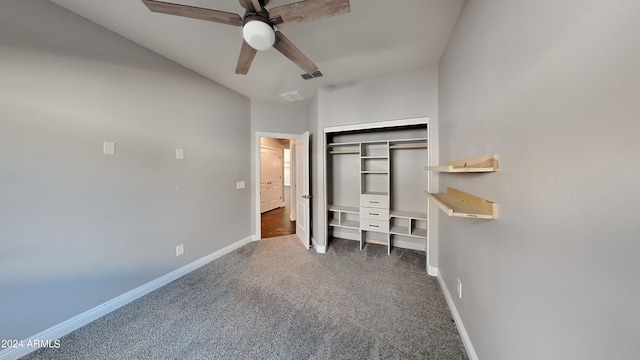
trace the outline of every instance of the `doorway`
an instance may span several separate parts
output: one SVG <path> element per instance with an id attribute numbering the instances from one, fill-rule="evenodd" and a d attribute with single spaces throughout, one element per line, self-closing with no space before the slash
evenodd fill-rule
<path id="1" fill-rule="evenodd" d="M 263 239 L 280 236 L 295 234 L 296 230 L 295 219 L 291 210 L 292 206 L 291 197 L 291 140 L 286 138 L 280 138 L 260 137 L 260 194 L 261 234 Z"/>
<path id="2" fill-rule="evenodd" d="M 254 214 L 256 234 L 253 239 L 262 239 L 266 237 L 262 235 L 262 218 L 261 205 L 262 201 L 260 193 L 266 190 L 266 186 L 261 179 L 262 175 L 261 162 L 262 155 L 261 153 L 263 138 L 278 141 L 278 139 L 289 141 L 290 157 L 290 197 L 288 209 L 284 206 L 289 215 L 289 225 L 295 225 L 295 234 L 305 248 L 309 249 L 311 245 L 311 206 L 310 183 L 310 135 L 308 131 L 301 134 L 289 134 L 256 132 L 253 144 L 254 158 L 254 184 L 252 194 L 254 202 Z M 285 205 L 287 198 L 283 194 L 282 198 L 286 200 Z M 283 163 L 283 173 L 285 168 Z"/>

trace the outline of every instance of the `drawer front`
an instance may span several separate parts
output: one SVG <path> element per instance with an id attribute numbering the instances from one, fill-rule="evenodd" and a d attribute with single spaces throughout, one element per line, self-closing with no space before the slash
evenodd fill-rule
<path id="1" fill-rule="evenodd" d="M 361 219 L 360 224 L 360 230 L 388 233 L 389 231 L 389 221 L 385 221 L 366 219 Z"/>
<path id="2" fill-rule="evenodd" d="M 389 196 L 385 195 L 376 195 L 360 194 L 360 206 L 366 207 L 370 207 L 388 209 L 389 207 Z"/>
<path id="3" fill-rule="evenodd" d="M 360 219 L 368 219 L 385 221 L 389 221 L 389 209 L 385 209 L 368 207 L 360 207 Z"/>

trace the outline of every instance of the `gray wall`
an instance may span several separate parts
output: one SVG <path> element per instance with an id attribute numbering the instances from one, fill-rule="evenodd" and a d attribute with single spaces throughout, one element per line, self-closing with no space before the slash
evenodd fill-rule
<path id="1" fill-rule="evenodd" d="M 448 289 L 455 293 L 457 277 L 463 282 L 463 299 L 454 301 L 480 359 L 640 359 L 637 276 L 640 272 L 640 223 L 637 216 L 640 141 L 638 143 L 640 103 L 640 2 L 633 0 L 542 0 L 536 1 L 478 0 L 468 1 L 440 65 L 439 94 L 441 161 L 496 153 L 502 158 L 499 173 L 479 175 L 441 175 L 441 190 L 450 185 L 499 203 L 499 219 L 491 221 L 440 216 L 440 238 L 439 269 Z"/>
<path id="2" fill-rule="evenodd" d="M 317 109 L 317 121 L 310 121 L 308 125 L 312 135 L 312 161 L 314 170 L 318 173 L 312 173 L 314 182 L 312 187 L 313 195 L 312 201 L 313 236 L 320 245 L 325 245 L 325 226 L 320 224 L 326 224 L 326 214 L 321 210 L 324 203 L 324 197 L 323 132 L 325 127 L 381 121 L 422 117 L 429 116 L 430 120 L 437 124 L 438 118 L 438 66 L 431 66 L 418 69 L 319 89 L 313 106 Z M 433 223 L 431 236 L 433 241 L 437 243 L 437 222 Z M 436 149 L 438 144 L 432 144 Z"/>
<path id="3" fill-rule="evenodd" d="M 248 99 L 205 79 L 47 1 L 33 0 L 5 0 L 0 3 L 0 229 L 0 339 L 26 338 L 250 235 L 250 189 L 235 191 L 236 180 L 250 180 L 250 105 Z M 116 141 L 117 156 L 102 156 L 102 141 Z M 175 160 L 175 148 L 185 148 L 185 160 Z M 175 247 L 184 243 L 185 255 L 175 257 Z"/>
<path id="4" fill-rule="evenodd" d="M 251 100 L 251 130 L 253 134 L 257 131 L 264 132 L 280 133 L 301 134 L 306 131 L 306 102 L 288 103 L 280 103 Z"/>

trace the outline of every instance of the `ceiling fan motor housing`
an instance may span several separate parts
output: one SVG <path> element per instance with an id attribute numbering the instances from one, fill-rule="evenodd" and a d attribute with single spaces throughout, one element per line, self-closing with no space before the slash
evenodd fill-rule
<path id="1" fill-rule="evenodd" d="M 248 44 L 255 49 L 263 51 L 271 48 L 275 42 L 275 33 L 273 29 L 273 26 L 269 20 L 268 14 L 265 10 L 266 17 L 258 13 L 250 13 L 245 16 L 243 22 L 243 37 Z"/>

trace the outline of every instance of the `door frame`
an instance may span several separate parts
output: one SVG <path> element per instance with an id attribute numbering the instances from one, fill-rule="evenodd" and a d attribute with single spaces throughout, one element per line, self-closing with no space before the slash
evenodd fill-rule
<path id="1" fill-rule="evenodd" d="M 260 200 L 260 164 L 261 166 L 260 151 L 261 147 L 260 138 L 264 137 L 267 138 L 274 138 L 294 140 L 298 138 L 301 134 L 281 133 L 262 132 L 256 131 L 254 136 L 253 147 L 253 161 L 254 165 L 252 178 L 254 186 L 252 186 L 253 211 L 255 231 L 255 235 L 253 235 L 253 240 L 261 240 L 261 223 Z M 294 186 L 293 180 L 291 186 Z"/>

